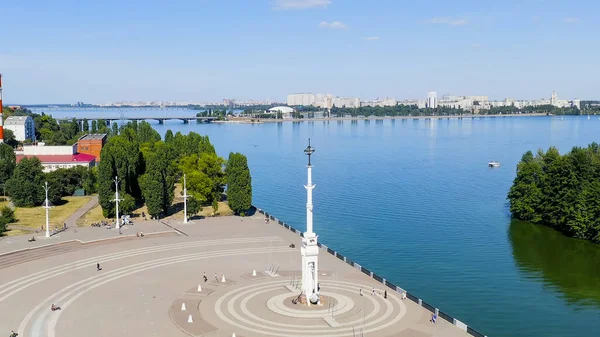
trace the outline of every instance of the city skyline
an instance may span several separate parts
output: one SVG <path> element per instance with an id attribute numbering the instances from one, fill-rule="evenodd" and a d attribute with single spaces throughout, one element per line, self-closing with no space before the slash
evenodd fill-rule
<path id="1" fill-rule="evenodd" d="M 449 4 L 439 1 L 424 1 L 417 4 L 402 4 L 388 0 L 367 3 L 336 0 L 264 0 L 253 2 L 184 1 L 174 4 L 134 1 L 124 3 L 109 1 L 98 4 L 55 2 L 51 4 L 37 0 L 26 3 L 4 3 L 0 5 L 5 28 L 0 47 L 0 70 L 4 75 L 6 104 L 71 103 L 81 101 L 97 104 L 113 101 L 156 101 L 220 102 L 225 97 L 248 100 L 284 102 L 290 92 L 331 92 L 344 97 L 422 99 L 425 93 L 488 95 L 492 101 L 510 97 L 519 100 L 546 98 L 554 90 L 564 97 L 596 100 L 600 76 L 586 76 L 600 67 L 595 57 L 600 47 L 590 42 L 600 25 L 592 15 L 600 5 L 590 1 L 581 1 L 582 7 L 560 1 L 531 1 L 526 4 L 517 1 L 483 4 L 470 0 L 463 0 Z"/>

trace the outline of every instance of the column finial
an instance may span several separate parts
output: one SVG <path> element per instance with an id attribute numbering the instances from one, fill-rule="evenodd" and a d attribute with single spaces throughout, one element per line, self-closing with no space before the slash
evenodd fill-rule
<path id="1" fill-rule="evenodd" d="M 308 145 L 306 149 L 304 151 L 305 154 L 308 155 L 308 166 L 311 166 L 311 156 L 315 151 L 314 146 L 313 148 L 310 144 L 310 137 L 308 140 Z"/>

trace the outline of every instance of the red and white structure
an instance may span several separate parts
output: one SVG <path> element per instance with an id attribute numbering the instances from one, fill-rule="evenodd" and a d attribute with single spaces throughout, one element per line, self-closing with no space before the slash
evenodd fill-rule
<path id="1" fill-rule="evenodd" d="M 3 122 L 4 122 L 2 110 L 3 105 L 2 104 L 2 74 L 0 74 L 0 143 L 3 143 L 4 141 L 4 135 Z"/>
<path id="2" fill-rule="evenodd" d="M 19 162 L 24 158 L 28 158 L 37 157 L 41 162 L 45 172 L 50 172 L 62 168 L 66 169 L 78 166 L 91 167 L 95 166 L 96 162 L 96 156 L 77 152 L 77 144 L 71 146 L 52 146 L 38 145 L 24 146 L 22 151 L 16 151 L 16 161 Z"/>

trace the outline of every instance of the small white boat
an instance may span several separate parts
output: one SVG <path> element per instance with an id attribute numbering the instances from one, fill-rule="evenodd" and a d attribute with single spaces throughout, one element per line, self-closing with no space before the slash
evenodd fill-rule
<path id="1" fill-rule="evenodd" d="M 497 161 L 490 161 L 488 164 L 489 167 L 491 168 L 500 167 L 500 163 Z"/>
<path id="2" fill-rule="evenodd" d="M 590 116 L 588 114 L 588 120 L 590 120 Z"/>

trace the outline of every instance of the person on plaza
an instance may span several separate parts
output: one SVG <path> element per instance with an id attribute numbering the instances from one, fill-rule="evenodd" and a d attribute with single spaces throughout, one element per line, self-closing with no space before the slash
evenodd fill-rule
<path id="1" fill-rule="evenodd" d="M 58 306 L 55 306 L 53 303 L 51 306 L 51 311 L 61 310 L 62 309 Z"/>
<path id="2" fill-rule="evenodd" d="M 359 293 L 360 296 L 363 296 L 363 292 L 362 288 L 360 288 Z"/>
<path id="3" fill-rule="evenodd" d="M 372 290 L 372 295 L 375 295 L 375 288 L 373 285 Z"/>
<path id="4" fill-rule="evenodd" d="M 205 272 L 204 271 L 203 276 L 204 282 L 207 282 L 207 277 Z"/>
<path id="5" fill-rule="evenodd" d="M 436 324 L 437 319 L 437 315 L 434 313 L 432 313 L 430 321 L 431 322 L 434 324 Z"/>
<path id="6" fill-rule="evenodd" d="M 387 290 L 385 290 L 384 293 L 384 299 L 387 299 Z"/>
<path id="7" fill-rule="evenodd" d="M 97 263 L 97 271 L 101 271 L 102 269 L 99 263 Z"/>
<path id="8" fill-rule="evenodd" d="M 218 282 L 218 276 L 216 272 L 214 276 L 216 282 Z"/>

